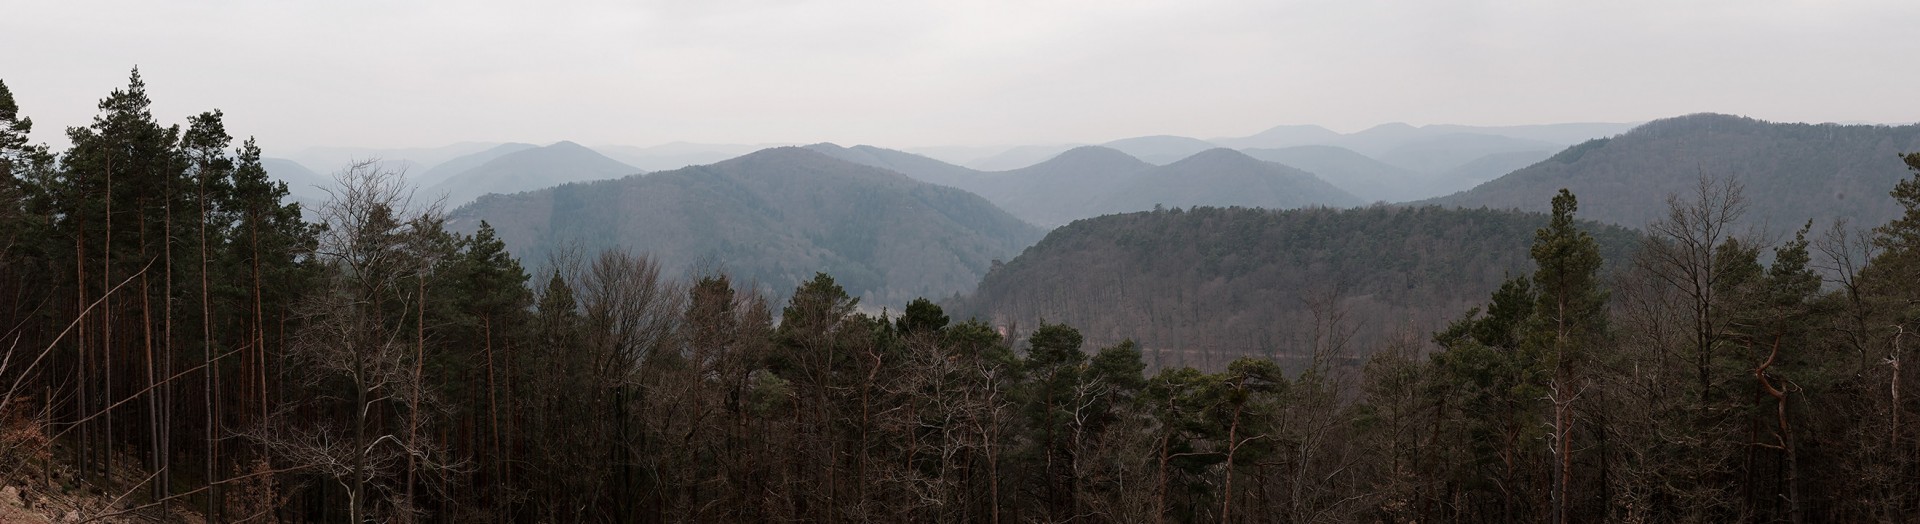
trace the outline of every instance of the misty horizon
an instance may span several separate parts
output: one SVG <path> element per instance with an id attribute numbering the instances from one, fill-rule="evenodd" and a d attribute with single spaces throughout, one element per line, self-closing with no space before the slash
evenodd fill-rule
<path id="1" fill-rule="evenodd" d="M 63 148 L 65 126 L 86 126 L 93 100 L 123 84 L 136 64 L 152 86 L 155 115 L 168 122 L 219 107 L 237 134 L 259 136 L 270 155 L 318 147 L 421 148 L 464 142 L 654 146 L 670 144 L 871 144 L 898 149 L 1100 143 L 1129 137 L 1171 135 L 1205 139 L 1251 135 L 1281 124 L 1317 125 L 1346 134 L 1389 123 L 1501 126 L 1583 122 L 1640 122 L 1707 111 L 1781 122 L 1920 122 L 1920 104 L 1903 93 L 1920 75 L 1896 66 L 1920 45 L 1886 37 L 1920 21 L 1920 6 L 1892 2 L 1750 5 L 1674 4 L 1517 6 L 1488 1 L 1413 5 L 1209 2 L 1106 4 L 911 5 L 848 0 L 781 3 L 666 4 L 586 3 L 562 9 L 504 2 L 383 6 L 213 4 L 185 7 L 128 3 L 109 6 L 26 4 L 0 22 L 0 44 L 23 50 L 79 33 L 60 53 L 15 53 L 0 58 L 0 70 L 32 73 L 9 84 L 24 110 L 40 124 L 31 139 Z"/>

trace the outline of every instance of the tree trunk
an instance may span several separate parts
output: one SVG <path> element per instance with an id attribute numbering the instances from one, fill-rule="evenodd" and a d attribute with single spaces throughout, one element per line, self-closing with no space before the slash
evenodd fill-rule
<path id="1" fill-rule="evenodd" d="M 412 390 L 409 394 L 409 407 L 407 465 L 404 521 L 412 522 L 417 511 L 414 504 L 416 477 L 419 418 L 419 400 L 424 384 L 422 379 L 424 362 L 424 307 L 426 302 L 425 285 L 426 275 L 423 270 L 417 277 L 416 363 L 414 367 Z"/>
<path id="2" fill-rule="evenodd" d="M 1245 406 L 1244 401 L 1236 405 L 1231 420 L 1227 442 L 1227 452 L 1224 465 L 1225 475 L 1222 493 L 1222 505 L 1220 521 L 1224 524 L 1230 522 L 1230 510 L 1234 494 L 1233 489 L 1235 455 L 1240 444 L 1237 438 L 1237 432 L 1241 416 Z"/>
<path id="3" fill-rule="evenodd" d="M 106 212 L 105 233 L 102 240 L 102 294 L 101 315 L 102 337 L 100 341 L 104 390 L 99 402 L 102 407 L 102 429 L 99 449 L 104 476 L 103 485 L 111 486 L 113 477 L 113 434 L 112 411 L 109 407 L 114 403 L 113 364 L 113 334 L 112 313 L 113 309 L 112 290 L 113 193 L 112 158 L 108 160 L 106 181 Z"/>
<path id="4" fill-rule="evenodd" d="M 208 245 L 206 228 L 208 220 L 205 181 L 206 175 L 203 171 L 200 175 L 198 197 L 200 209 L 199 222 L 199 242 L 201 294 L 201 309 L 203 329 L 202 345 L 205 383 L 206 436 L 206 519 L 210 522 L 219 522 L 218 510 L 219 490 L 215 483 L 219 475 L 217 466 L 218 448 L 217 442 L 218 428 L 216 403 L 217 369 L 214 358 L 215 347 L 212 335 L 210 295 Z"/>
<path id="5" fill-rule="evenodd" d="M 495 518 L 504 517 L 504 501 L 503 490 L 505 482 L 501 464 L 503 459 L 498 411 L 495 368 L 490 319 L 489 315 L 482 315 L 481 322 L 483 332 L 487 379 L 487 396 L 491 451 L 490 465 L 491 473 L 491 482 L 495 485 L 494 494 L 493 513 Z"/>
<path id="6" fill-rule="evenodd" d="M 169 484 L 166 475 L 162 474 L 163 452 L 161 437 L 162 429 L 162 419 L 157 401 L 152 318 L 150 281 L 143 271 L 141 277 L 141 309 L 144 345 L 145 395 L 148 419 L 149 455 L 148 468 L 157 474 L 149 489 L 149 495 L 155 500 L 166 499 Z M 140 233 L 143 259 L 147 257 L 148 238 L 146 224 L 142 220 Z"/>

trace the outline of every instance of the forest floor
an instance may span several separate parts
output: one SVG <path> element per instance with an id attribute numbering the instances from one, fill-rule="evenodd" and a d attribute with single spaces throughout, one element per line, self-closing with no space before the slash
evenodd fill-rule
<path id="1" fill-rule="evenodd" d="M 200 514 L 189 511 L 184 504 L 175 504 L 163 515 L 156 509 L 148 509 L 134 513 L 117 514 L 147 502 L 144 490 L 136 488 L 148 479 L 139 472 L 138 461 L 130 456 L 116 456 L 114 469 L 106 485 L 118 488 L 108 489 L 94 482 L 80 482 L 75 475 L 77 469 L 67 460 L 72 456 L 56 446 L 53 450 L 16 467 L 0 467 L 0 524 L 132 523 L 157 521 L 194 524 L 205 522 Z"/>

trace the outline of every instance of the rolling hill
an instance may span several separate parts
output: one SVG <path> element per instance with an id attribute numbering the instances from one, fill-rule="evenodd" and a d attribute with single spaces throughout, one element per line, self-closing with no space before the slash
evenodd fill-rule
<path id="1" fill-rule="evenodd" d="M 533 144 L 519 143 L 504 143 L 482 151 L 450 159 L 435 165 L 421 172 L 408 174 L 408 181 L 418 187 L 432 187 L 463 172 L 470 170 L 505 155 L 539 147 Z"/>
<path id="2" fill-rule="evenodd" d="M 1280 211 L 1233 208 L 1196 208 L 1122 214 L 1078 221 L 1055 230 L 1021 255 L 985 276 L 975 292 L 950 304 L 956 317 L 976 316 L 1008 329 L 1030 330 L 1044 321 L 1076 326 L 1094 348 L 1132 338 L 1145 347 L 1150 363 L 1218 367 L 1248 351 L 1295 364 L 1311 349 L 1316 324 L 1326 334 L 1333 303 L 1346 313 L 1347 328 L 1358 334 L 1355 349 L 1390 339 L 1426 340 L 1430 333 L 1484 300 L 1509 275 L 1527 274 L 1534 269 L 1528 255 L 1535 230 L 1547 223 L 1546 215 L 1505 211 L 1376 206 L 1350 210 L 1304 209 Z M 1588 222 L 1609 261 L 1621 261 L 1636 239 L 1634 232 Z"/>
<path id="3" fill-rule="evenodd" d="M 1095 215 L 1106 199 L 1116 189 L 1132 183 L 1155 166 L 1113 149 L 1096 146 L 1083 146 L 1059 154 L 1038 164 L 1014 170 L 992 173 L 973 189 L 1017 217 L 1043 227 L 1051 227 Z"/>
<path id="4" fill-rule="evenodd" d="M 1422 174 L 1435 175 L 1447 172 L 1488 156 L 1518 153 L 1532 153 L 1543 159 L 1568 145 L 1492 135 L 1461 133 L 1451 133 L 1408 140 L 1375 155 L 1380 161 Z"/>
<path id="5" fill-rule="evenodd" d="M 819 144 L 807 147 L 855 163 L 892 170 L 929 183 L 942 183 L 979 194 L 1014 216 L 1042 227 L 1053 227 L 1079 219 L 1107 214 L 1147 210 L 1161 206 L 1237 206 L 1279 208 L 1358 205 L 1363 201 L 1309 173 L 1283 165 L 1261 161 L 1229 149 L 1212 148 L 1164 166 L 1156 166 L 1118 150 L 1101 146 L 1083 146 L 1069 150 L 1032 166 L 1000 172 L 980 172 L 908 153 L 867 146 L 844 148 L 830 144 Z"/>
<path id="6" fill-rule="evenodd" d="M 1215 148 L 1188 157 L 1177 162 L 1145 171 L 1125 185 L 1119 186 L 1084 216 L 1147 210 L 1157 207 L 1230 206 L 1286 209 L 1315 206 L 1348 207 L 1362 205 L 1361 199 L 1320 179 L 1313 174 L 1283 165 L 1259 160 L 1232 149 Z"/>
<path id="7" fill-rule="evenodd" d="M 1276 149 L 1307 145 L 1325 145 L 1337 140 L 1341 135 L 1324 127 L 1316 125 L 1279 125 L 1249 136 L 1240 137 L 1216 138 L 1209 141 L 1221 146 L 1239 149 Z"/>
<path id="8" fill-rule="evenodd" d="M 443 146 L 407 148 L 335 147 L 313 147 L 304 149 L 292 154 L 276 155 L 325 172 L 331 172 L 342 168 L 355 161 L 366 160 L 379 160 L 391 169 L 402 170 L 410 174 L 421 173 L 439 164 L 459 157 L 481 152 L 499 145 L 493 142 L 460 142 Z"/>
<path id="9" fill-rule="evenodd" d="M 644 171 L 656 171 L 676 169 L 689 166 L 710 164 L 766 148 L 783 146 L 788 144 L 713 144 L 682 142 L 673 142 L 647 147 L 616 145 L 594 146 L 595 150 L 611 158 Z"/>
<path id="10" fill-rule="evenodd" d="M 638 173 L 639 169 L 616 161 L 578 144 L 564 141 L 547 146 L 506 153 L 421 190 L 421 195 L 426 198 L 444 198 L 447 207 L 457 207 L 488 193 L 509 194 L 574 182 L 610 179 Z"/>
<path id="11" fill-rule="evenodd" d="M 977 188 L 983 176 L 979 171 L 951 164 L 920 155 L 866 145 L 859 145 L 849 148 L 830 143 L 820 143 L 806 146 L 805 148 L 854 163 L 888 169 L 928 183 L 971 190 Z"/>
<path id="12" fill-rule="evenodd" d="M 1166 165 L 1187 158 L 1200 152 L 1220 147 L 1207 141 L 1186 137 L 1166 135 L 1155 135 L 1115 140 L 1100 145 L 1120 151 L 1146 162 L 1158 165 Z"/>
<path id="13" fill-rule="evenodd" d="M 775 295 L 785 294 L 816 272 L 826 271 L 868 306 L 900 306 L 915 297 L 943 297 L 971 289 L 996 261 L 1008 259 L 1039 238 L 1042 232 L 965 191 L 920 182 L 888 170 L 852 163 L 804 148 L 782 146 L 713 164 L 590 183 L 575 183 L 521 194 L 488 196 L 454 212 L 449 223 L 454 230 L 471 231 L 483 220 L 493 225 L 513 252 L 536 266 L 557 250 L 624 248 L 653 255 L 670 269 L 685 268 L 704 261 L 721 261 L 739 280 L 756 282 Z"/>
<path id="14" fill-rule="evenodd" d="M 315 209 L 317 204 L 325 201 L 330 197 L 325 189 L 334 186 L 334 181 L 331 177 L 318 173 L 296 161 L 280 158 L 261 158 L 261 164 L 271 178 L 286 183 L 290 198 L 299 203 L 308 210 Z"/>
<path id="15" fill-rule="evenodd" d="M 1441 196 L 1469 189 L 1517 170 L 1531 166 L 1549 158 L 1558 151 L 1546 151 L 1531 150 L 1505 153 L 1493 153 L 1473 160 L 1430 178 L 1429 191 L 1418 198 L 1428 198 Z"/>
<path id="16" fill-rule="evenodd" d="M 1368 202 L 1378 201 L 1397 202 L 1439 195 L 1426 193 L 1423 177 L 1405 169 L 1385 163 L 1341 147 L 1321 145 L 1306 145 L 1271 149 L 1246 149 L 1241 151 L 1254 158 L 1286 165 L 1314 173 L 1328 182 Z"/>
<path id="17" fill-rule="evenodd" d="M 1762 227 L 1776 234 L 1792 230 L 1811 218 L 1822 226 L 1840 218 L 1865 227 L 1880 224 L 1898 215 L 1900 208 L 1886 193 L 1910 173 L 1895 154 L 1920 150 L 1920 125 L 1894 126 L 1818 124 L 1784 124 L 1719 114 L 1698 114 L 1650 122 L 1614 138 L 1589 141 L 1560 152 L 1548 159 L 1463 192 L 1426 201 L 1438 205 L 1543 211 L 1551 194 L 1564 186 L 1579 196 L 1588 218 L 1638 228 L 1665 214 L 1664 196 L 1693 190 L 1700 176 L 1731 177 L 1743 183 L 1750 206 L 1745 225 Z"/>

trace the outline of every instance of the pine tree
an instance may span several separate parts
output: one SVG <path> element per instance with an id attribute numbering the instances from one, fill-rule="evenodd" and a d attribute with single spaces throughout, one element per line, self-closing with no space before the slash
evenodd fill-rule
<path id="1" fill-rule="evenodd" d="M 1553 456 L 1552 522 L 1567 523 L 1574 513 L 1574 469 L 1576 404 L 1588 389 L 1583 367 L 1604 339 L 1607 324 L 1606 303 L 1608 294 L 1600 288 L 1599 275 L 1603 262 L 1593 237 L 1578 227 L 1573 217 L 1578 203 L 1571 193 L 1563 188 L 1552 201 L 1552 213 L 1549 224 L 1537 231 L 1531 254 L 1537 266 L 1533 288 L 1537 294 L 1533 323 L 1525 343 L 1549 371 L 1548 398 L 1552 404 L 1550 448 Z"/>

